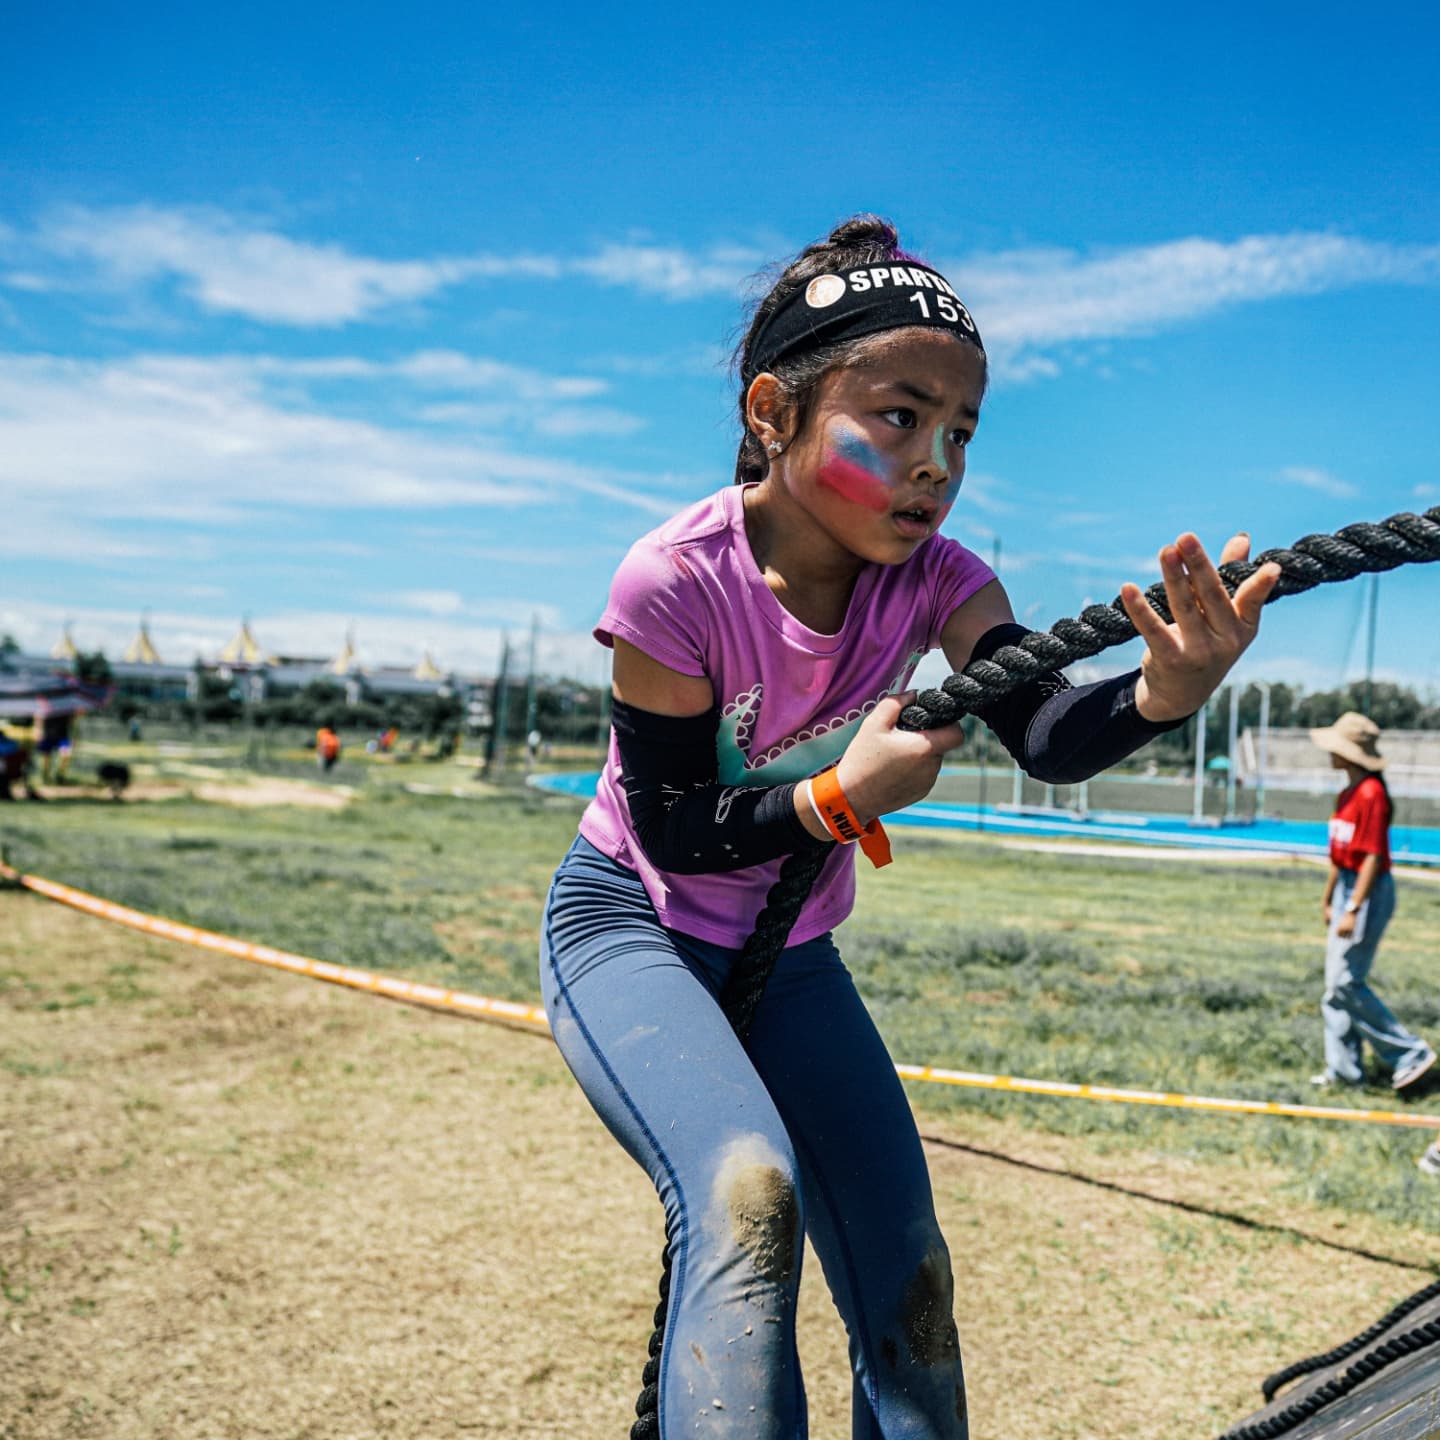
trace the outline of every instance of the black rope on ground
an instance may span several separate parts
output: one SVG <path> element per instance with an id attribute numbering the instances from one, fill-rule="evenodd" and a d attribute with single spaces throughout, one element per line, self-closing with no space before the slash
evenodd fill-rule
<path id="1" fill-rule="evenodd" d="M 1293 1380 L 1341 1361 L 1358 1352 L 1382 1335 L 1401 1319 L 1440 1294 L 1440 1280 L 1436 1280 L 1399 1304 L 1373 1325 L 1350 1340 L 1331 1350 L 1299 1361 L 1271 1375 L 1262 1383 L 1262 1392 L 1267 1403 L 1273 1401 L 1277 1392 Z"/>
<path id="2" fill-rule="evenodd" d="M 935 688 L 923 691 L 901 712 L 900 725 L 913 731 L 940 727 L 988 704 L 1047 671 L 1062 668 L 1137 637 L 1137 632 L 1118 598 L 1108 605 L 1087 606 L 1078 618 L 1058 620 L 1048 632 L 1031 632 L 1016 646 L 1003 646 L 990 659 L 973 662 Z M 1278 563 L 1282 574 L 1268 601 L 1370 573 L 1384 572 L 1409 563 L 1440 562 L 1440 505 L 1420 515 L 1404 512 L 1378 523 L 1358 522 L 1331 534 L 1307 535 L 1286 548 L 1268 550 L 1248 561 L 1229 562 L 1217 568 L 1229 595 L 1266 563 Z M 724 1009 L 742 1040 L 780 954 L 832 846 L 787 856 L 721 999 Z M 662 1302 L 657 1309 L 645 1379 L 630 1440 L 658 1440 L 658 1361 L 663 1338 L 671 1258 L 668 1241 L 662 1261 Z M 1163 584 L 1158 582 L 1145 591 L 1147 600 L 1165 620 L 1172 619 Z M 1226 1436 L 1221 1440 L 1260 1440 L 1283 1431 L 1256 1431 L 1253 1436 Z"/>
<path id="3" fill-rule="evenodd" d="M 1275 1440 L 1393 1364 L 1440 1342 L 1440 1320 L 1434 1320 L 1391 1337 L 1297 1402 L 1271 1416 L 1235 1427 L 1221 1436 L 1219 1440 Z M 1267 1378 L 1262 1387 L 1267 1403 L 1273 1401 L 1276 1390 L 1291 1380 L 1339 1362 L 1371 1345 L 1407 1315 L 1440 1295 L 1440 1281 L 1435 1281 L 1414 1294 L 1361 1334 L 1328 1352 L 1301 1361 Z"/>

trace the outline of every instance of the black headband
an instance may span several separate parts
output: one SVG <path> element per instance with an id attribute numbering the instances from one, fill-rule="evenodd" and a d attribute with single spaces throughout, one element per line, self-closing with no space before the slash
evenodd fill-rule
<path id="1" fill-rule="evenodd" d="M 744 385 L 789 356 L 826 345 L 892 329 L 918 325 L 944 328 L 984 352 L 979 332 L 969 313 L 945 278 L 927 266 L 909 262 L 860 267 L 837 273 L 822 274 L 785 300 L 760 327 L 741 375 Z"/>

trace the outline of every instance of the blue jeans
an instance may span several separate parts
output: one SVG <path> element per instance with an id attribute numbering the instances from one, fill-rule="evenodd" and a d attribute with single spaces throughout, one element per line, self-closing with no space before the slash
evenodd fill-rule
<path id="1" fill-rule="evenodd" d="M 674 1257 L 659 1386 L 661 1434 L 667 1440 L 806 1440 L 806 1407 L 795 1342 L 795 1313 L 805 1236 L 814 1246 L 850 1340 L 853 1440 L 966 1440 L 968 1432 L 949 1255 L 936 1223 L 928 1172 L 915 1123 L 894 1067 L 828 933 L 782 952 L 743 1046 L 715 998 L 739 952 L 663 928 L 637 876 L 577 838 L 551 886 L 541 939 L 541 982 L 552 1027 L 563 1056 L 606 1126 L 655 1183 Z M 636 1275 L 636 1293 L 648 1291 L 654 1277 Z M 644 1359 L 643 1337 L 636 1335 L 636 1373 Z"/>
<path id="2" fill-rule="evenodd" d="M 1426 1055 L 1426 1042 L 1405 1029 L 1367 982 L 1378 945 L 1396 905 L 1393 877 L 1387 872 L 1378 876 L 1356 919 L 1356 934 L 1349 939 L 1338 936 L 1335 928 L 1354 888 L 1358 873 L 1341 869 L 1332 899 L 1332 918 L 1325 959 L 1325 989 L 1321 1007 L 1323 1021 L 1326 1074 L 1342 1083 L 1359 1084 L 1365 1079 L 1361 1063 L 1362 1041 L 1369 1040 L 1381 1065 L 1391 1072 Z"/>

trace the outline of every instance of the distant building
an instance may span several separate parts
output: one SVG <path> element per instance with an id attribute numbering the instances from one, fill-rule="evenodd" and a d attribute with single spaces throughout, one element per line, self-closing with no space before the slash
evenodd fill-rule
<path id="1" fill-rule="evenodd" d="M 1335 793 L 1342 781 L 1325 754 L 1311 741 L 1307 727 L 1270 728 L 1265 739 L 1264 785 L 1267 789 Z M 1440 730 L 1384 730 L 1379 743 L 1386 761 L 1385 780 L 1394 795 L 1412 797 L 1440 797 Z M 1248 726 L 1238 738 L 1236 774 L 1246 787 L 1254 787 L 1260 780 L 1260 734 Z"/>
<path id="2" fill-rule="evenodd" d="M 477 680 L 466 680 L 441 668 L 427 649 L 414 667 L 384 665 L 371 667 L 360 664 L 353 630 L 348 632 L 342 649 L 331 659 L 312 656 L 267 656 L 263 662 L 251 662 L 250 677 L 260 690 L 252 699 L 263 699 L 272 695 L 296 693 L 315 683 L 327 683 L 343 687 L 346 706 L 355 707 L 366 701 L 379 701 L 389 698 L 457 695 L 464 701 Z M 264 655 L 247 624 L 221 655 Z"/>
<path id="3" fill-rule="evenodd" d="M 124 662 L 131 664 L 145 664 L 158 665 L 163 662 L 151 639 L 148 628 L 148 621 L 142 619 L 138 633 L 127 648 L 122 657 Z"/>
<path id="4" fill-rule="evenodd" d="M 347 632 L 343 646 L 333 657 L 275 654 L 263 648 L 247 617 L 214 659 L 198 657 L 189 665 L 165 664 L 144 618 L 120 659 L 109 662 L 112 675 L 111 698 L 128 700 L 149 706 L 163 706 L 200 698 L 200 677 L 209 673 L 228 684 L 234 697 L 255 705 L 272 696 L 294 694 L 317 682 L 341 687 L 347 707 L 393 698 L 456 697 L 469 709 L 489 711 L 482 694 L 493 682 L 479 676 L 463 676 L 443 668 L 427 648 L 418 664 L 365 666 L 360 663 L 353 630 Z M 27 678 L 66 676 L 73 672 L 81 654 L 67 623 L 48 656 L 14 653 L 0 658 L 0 670 Z"/>

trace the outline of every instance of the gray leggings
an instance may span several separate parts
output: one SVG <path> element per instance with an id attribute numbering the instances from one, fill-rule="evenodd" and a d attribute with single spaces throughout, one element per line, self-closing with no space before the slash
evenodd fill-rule
<path id="1" fill-rule="evenodd" d="M 715 998 L 738 952 L 663 928 L 637 876 L 578 838 L 554 878 L 541 937 L 541 978 L 547 1010 L 562 1054 L 603 1122 L 652 1179 L 663 1203 L 674 1260 L 659 1396 L 662 1440 L 803 1440 L 808 1432 L 794 1328 L 804 1237 L 809 1236 L 848 1332 L 853 1383 L 852 1440 L 966 1440 L 968 1432 L 949 1255 L 936 1223 L 927 1168 L 910 1107 L 889 1057 L 828 933 L 784 951 L 742 1047 Z M 648 1292 L 654 1276 L 636 1275 L 636 1294 Z M 645 1352 L 637 1335 L 636 1375 Z"/>

